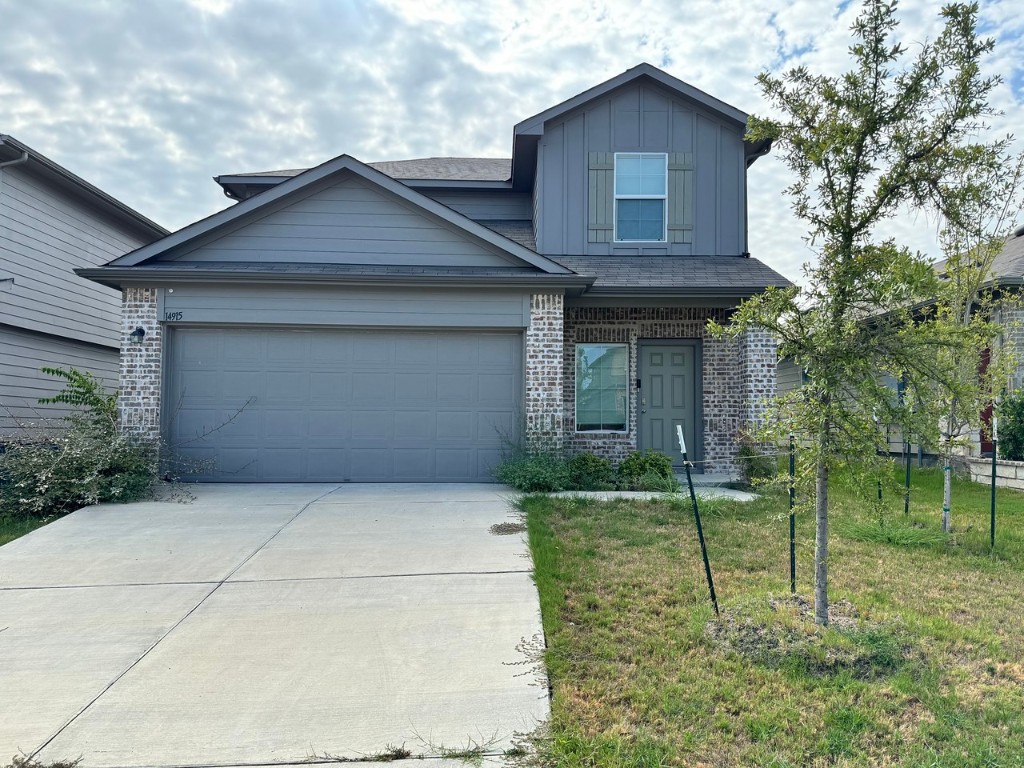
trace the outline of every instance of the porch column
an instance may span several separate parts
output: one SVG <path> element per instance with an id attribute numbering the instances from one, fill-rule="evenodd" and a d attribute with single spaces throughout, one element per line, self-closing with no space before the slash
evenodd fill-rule
<path id="1" fill-rule="evenodd" d="M 743 400 L 743 428 L 759 426 L 763 421 L 769 401 L 773 399 L 776 393 L 777 345 L 770 333 L 761 329 L 750 329 L 745 332 L 740 340 L 739 349 L 741 372 L 741 388 Z"/>
<path id="2" fill-rule="evenodd" d="M 564 302 L 562 294 L 533 294 L 530 301 L 530 323 L 526 334 L 525 367 L 525 439 L 528 446 L 535 450 L 560 450 L 563 446 L 563 418 L 564 414 L 563 391 L 563 352 Z"/>
<path id="3" fill-rule="evenodd" d="M 160 437 L 160 411 L 162 368 L 162 327 L 158 321 L 158 289 L 132 287 L 123 289 L 120 367 L 120 379 L 118 393 L 118 409 L 120 426 L 125 431 L 148 440 L 158 441 Z M 132 335 L 138 328 L 145 332 L 142 337 Z"/>

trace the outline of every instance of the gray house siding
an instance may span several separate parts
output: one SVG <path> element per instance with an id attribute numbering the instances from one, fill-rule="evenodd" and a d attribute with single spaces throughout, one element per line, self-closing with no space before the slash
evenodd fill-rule
<path id="1" fill-rule="evenodd" d="M 422 189 L 425 195 L 476 221 L 528 220 L 532 219 L 532 202 L 528 193 L 473 191 L 459 192 L 451 191 L 437 192 L 427 189 Z"/>
<path id="2" fill-rule="evenodd" d="M 440 328 L 525 328 L 529 323 L 529 293 L 509 290 L 478 290 L 471 292 L 452 289 L 309 287 L 200 285 L 190 285 L 159 291 L 160 317 L 169 322 L 180 324 L 196 323 L 318 326 Z"/>
<path id="3" fill-rule="evenodd" d="M 119 341 L 120 296 L 118 292 L 74 275 L 73 268 L 100 265 L 148 242 L 126 231 L 101 213 L 33 176 L 20 165 L 0 169 L 0 255 L 0 319 L 0 323 L 70 339 L 117 348 Z"/>
<path id="4" fill-rule="evenodd" d="M 118 376 L 118 350 L 66 340 L 7 326 L 0 327 L 0 435 L 18 434 L 22 425 L 46 426 L 47 421 L 60 419 L 71 410 L 62 405 L 39 405 L 38 399 L 52 396 L 62 389 L 61 381 L 40 372 L 42 367 L 72 367 L 95 374 L 111 392 L 116 387 Z"/>
<path id="5" fill-rule="evenodd" d="M 544 217 L 534 216 L 540 254 L 640 255 L 736 255 L 745 251 L 745 207 L 746 185 L 742 126 L 730 124 L 656 86 L 634 84 L 593 102 L 546 126 L 539 148 L 535 208 L 543 206 Z M 692 158 L 695 183 L 692 242 L 669 242 L 651 247 L 588 241 L 589 194 L 588 158 L 613 152 L 659 152 Z"/>
<path id="6" fill-rule="evenodd" d="M 175 254 L 174 260 L 194 262 L 268 262 L 385 265 L 519 267 L 482 242 L 475 242 L 462 233 L 384 192 L 353 178 L 349 178 L 312 191 L 301 199 L 292 201 L 256 219 L 243 222 L 233 231 L 203 239 L 189 250 Z"/>

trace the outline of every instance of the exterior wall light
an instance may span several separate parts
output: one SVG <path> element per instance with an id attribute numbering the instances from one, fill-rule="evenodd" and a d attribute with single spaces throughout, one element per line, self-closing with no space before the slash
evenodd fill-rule
<path id="1" fill-rule="evenodd" d="M 146 334 L 145 329 L 141 327 L 137 327 L 134 331 L 129 334 L 130 339 L 133 344 L 141 344 L 143 341 Z"/>

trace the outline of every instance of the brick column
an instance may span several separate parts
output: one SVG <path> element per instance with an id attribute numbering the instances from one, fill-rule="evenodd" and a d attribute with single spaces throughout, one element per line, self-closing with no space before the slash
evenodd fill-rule
<path id="1" fill-rule="evenodd" d="M 119 394 L 118 405 L 120 425 L 127 432 L 155 441 L 160 438 L 160 408 L 162 373 L 162 328 L 158 322 L 157 288 L 125 288 L 123 292 Z M 146 333 L 140 343 L 130 336 L 138 328 L 142 328 Z"/>
<path id="2" fill-rule="evenodd" d="M 530 325 L 526 334 L 525 407 L 525 440 L 531 448 L 541 450 L 560 450 L 563 446 L 564 405 L 563 400 L 563 347 L 564 303 L 562 294 L 536 294 L 531 296 L 530 309 Z"/>
<path id="3" fill-rule="evenodd" d="M 742 336 L 739 346 L 741 369 L 741 383 L 744 406 L 743 410 L 744 426 L 755 426 L 761 423 L 767 410 L 768 403 L 776 396 L 777 343 L 768 332 L 760 329 L 749 329 Z"/>

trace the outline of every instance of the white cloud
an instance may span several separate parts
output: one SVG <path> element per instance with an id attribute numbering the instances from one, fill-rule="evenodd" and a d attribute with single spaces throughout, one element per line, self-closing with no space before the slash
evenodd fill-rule
<path id="1" fill-rule="evenodd" d="M 748 112 L 765 111 L 754 77 L 761 71 L 804 63 L 819 71 L 842 71 L 857 3 L 796 0 L 783 4 L 768 0 L 644 0 L 628 3 L 594 0 L 500 0 L 470 3 L 463 0 L 246 0 L 183 0 L 154 3 L 81 3 L 74 0 L 0 1 L 0 101 L 3 105 L 1 131 L 13 134 L 157 221 L 175 229 L 228 204 L 210 177 L 221 173 L 309 166 L 345 151 L 366 161 L 446 154 L 508 156 L 513 124 L 645 60 Z M 792 278 L 810 255 L 782 194 L 789 178 L 777 157 L 768 156 L 750 170 L 750 226 L 753 253 Z M 989 68 L 1007 80 L 993 95 L 993 103 L 1006 113 L 996 127 L 1011 132 L 1024 118 L 1024 24 L 1012 1 L 999 0 L 981 5 L 986 32 L 1000 38 Z M 934 1 L 914 0 L 901 4 L 902 38 L 913 44 L 937 33 Z M 914 248 L 933 249 L 933 225 L 909 217 L 896 223 L 893 231 Z"/>

